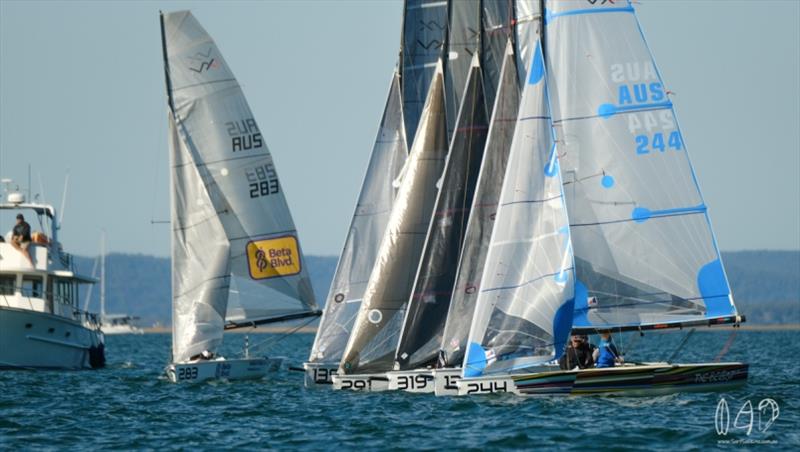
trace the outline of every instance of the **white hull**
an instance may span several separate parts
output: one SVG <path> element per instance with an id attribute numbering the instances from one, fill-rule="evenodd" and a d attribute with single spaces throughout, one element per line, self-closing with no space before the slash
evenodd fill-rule
<path id="1" fill-rule="evenodd" d="M 100 331 L 86 327 L 78 321 L 47 313 L 6 307 L 0 307 L 0 369 L 31 369 L 38 368 L 61 369 L 92 369 L 92 354 L 102 356 L 104 339 Z M 96 363 L 97 367 L 103 366 Z"/>
<path id="2" fill-rule="evenodd" d="M 120 326 L 101 326 L 102 332 L 106 335 L 115 335 L 130 334 L 141 335 L 145 332 L 140 328 L 128 325 L 124 325 Z"/>
<path id="3" fill-rule="evenodd" d="M 338 363 L 303 363 L 304 372 L 304 384 L 306 388 L 317 387 L 331 387 L 333 384 L 333 376 L 338 374 Z"/>
<path id="4" fill-rule="evenodd" d="M 414 393 L 434 393 L 434 377 L 431 369 L 419 369 L 419 370 L 403 371 L 395 371 L 387 372 L 386 376 L 388 380 L 387 387 L 388 390 L 397 390 Z"/>
<path id="5" fill-rule="evenodd" d="M 334 390 L 345 390 L 369 392 L 380 392 L 388 390 L 388 379 L 385 374 L 337 375 L 332 376 Z"/>
<path id="6" fill-rule="evenodd" d="M 229 360 L 222 358 L 214 360 L 170 364 L 166 370 L 167 376 L 172 383 L 181 383 L 185 382 L 194 383 L 215 379 L 234 380 L 259 379 L 263 378 L 269 373 L 278 371 L 282 362 L 281 358 L 256 358 L 234 359 Z"/>
<path id="7" fill-rule="evenodd" d="M 433 371 L 434 383 L 434 392 L 436 396 L 453 396 L 458 395 L 458 382 L 461 378 L 462 369 L 458 368 L 447 368 L 443 369 L 437 369 Z"/>

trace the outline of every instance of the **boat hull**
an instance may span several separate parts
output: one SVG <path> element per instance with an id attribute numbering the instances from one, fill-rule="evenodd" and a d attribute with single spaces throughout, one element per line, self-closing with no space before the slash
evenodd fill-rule
<path id="1" fill-rule="evenodd" d="M 395 371 L 387 372 L 386 376 L 388 380 L 387 385 L 387 390 L 397 390 L 414 393 L 434 393 L 434 378 L 432 370 L 428 369 L 419 369 L 421 370 L 401 371 Z"/>
<path id="2" fill-rule="evenodd" d="M 334 390 L 347 390 L 365 392 L 380 392 L 388 390 L 388 379 L 386 374 L 360 374 L 345 375 L 337 374 L 332 377 Z"/>
<path id="3" fill-rule="evenodd" d="M 679 392 L 705 392 L 735 389 L 746 384 L 748 376 L 748 365 L 743 363 L 722 363 L 676 364 L 657 363 L 653 364 L 631 365 L 610 368 L 574 370 L 570 371 L 548 371 L 524 374 L 470 378 L 460 380 L 458 384 L 458 395 L 465 395 L 499 393 L 510 393 L 523 396 L 544 395 L 579 395 L 610 394 L 628 396 L 649 396 L 669 394 Z"/>
<path id="4" fill-rule="evenodd" d="M 433 371 L 434 383 L 434 392 L 436 396 L 453 396 L 458 395 L 458 382 L 461 378 L 461 374 L 462 370 L 459 368 L 445 368 L 443 369 L 437 369 Z"/>
<path id="5" fill-rule="evenodd" d="M 338 373 L 338 363 L 307 363 L 309 362 L 303 364 L 304 373 L 304 385 L 309 388 L 314 387 L 323 387 L 330 388 L 333 384 L 333 376 Z"/>
<path id="6" fill-rule="evenodd" d="M 0 306 L 0 369 L 87 369 L 103 367 L 105 361 L 104 352 L 104 335 L 97 329 L 91 329 L 77 321 L 48 313 Z"/>
<path id="7" fill-rule="evenodd" d="M 282 362 L 280 358 L 245 358 L 243 359 L 223 359 L 170 364 L 166 370 L 167 378 L 174 383 L 196 383 L 211 380 L 238 380 L 259 379 L 263 378 L 269 373 L 278 371 Z"/>

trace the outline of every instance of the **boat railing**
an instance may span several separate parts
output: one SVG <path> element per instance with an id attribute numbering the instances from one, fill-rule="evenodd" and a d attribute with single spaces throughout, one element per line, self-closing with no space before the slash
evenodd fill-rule
<path id="1" fill-rule="evenodd" d="M 61 299 L 62 297 L 55 295 L 52 297 L 52 301 L 43 299 L 39 296 L 17 295 L 13 297 L 17 302 L 12 304 L 9 300 L 8 295 L 2 294 L 2 301 L 1 305 L 14 308 L 27 308 L 32 311 L 37 312 L 43 311 L 35 306 L 34 301 L 40 301 L 44 302 L 44 312 L 56 315 L 78 321 L 92 328 L 99 328 L 101 323 L 99 315 L 82 310 L 70 302 Z M 23 303 L 19 304 L 20 299 Z"/>

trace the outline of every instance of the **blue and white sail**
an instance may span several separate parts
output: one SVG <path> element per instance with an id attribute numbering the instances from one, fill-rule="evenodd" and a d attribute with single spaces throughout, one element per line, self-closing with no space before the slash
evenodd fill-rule
<path id="1" fill-rule="evenodd" d="M 407 155 L 400 89 L 399 72 L 394 72 L 385 108 L 356 207 L 326 302 L 324 313 L 314 342 L 309 361 L 339 364 L 364 294 L 392 208 L 397 189 L 395 183 L 404 165 Z"/>
<path id="2" fill-rule="evenodd" d="M 574 293 L 574 269 L 569 225 L 559 169 L 559 161 L 549 113 L 544 63 L 540 47 L 537 41 L 523 92 L 498 208 L 485 265 L 463 365 L 463 376 L 468 377 L 514 371 L 553 360 L 561 355 L 572 325 Z"/>
<path id="3" fill-rule="evenodd" d="M 542 0 L 514 0 L 515 4 L 515 16 L 514 20 L 516 41 L 515 39 L 516 48 L 517 64 L 520 82 L 520 86 L 524 86 L 528 69 L 530 66 L 534 51 L 534 47 L 541 37 L 542 19 Z"/>
<path id="4" fill-rule="evenodd" d="M 644 39 L 632 5 L 626 1 L 592 3 L 581 0 L 546 1 L 545 27 L 546 56 L 553 110 L 575 255 L 577 277 L 574 327 L 579 330 L 622 329 L 736 321 L 736 311 L 707 212 L 667 90 Z"/>

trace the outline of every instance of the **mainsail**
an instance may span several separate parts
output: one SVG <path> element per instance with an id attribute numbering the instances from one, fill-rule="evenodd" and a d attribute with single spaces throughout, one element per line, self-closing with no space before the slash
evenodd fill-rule
<path id="1" fill-rule="evenodd" d="M 736 322 L 736 311 L 710 223 L 705 203 L 700 192 L 667 91 L 647 46 L 630 2 L 547 1 L 546 28 L 547 59 L 553 105 L 553 118 L 558 138 L 575 254 L 576 276 L 575 329 L 633 329 L 695 323 Z"/>
<path id="2" fill-rule="evenodd" d="M 214 351 L 221 341 L 223 328 L 251 325 L 318 314 L 297 235 L 272 158 L 237 81 L 210 36 L 187 10 L 162 15 L 162 35 L 170 115 L 172 159 L 173 335 L 173 362 L 184 361 L 204 350 Z M 228 295 L 230 285 L 235 285 L 236 293 L 229 306 Z"/>
<path id="3" fill-rule="evenodd" d="M 447 43 L 447 58 L 445 62 L 445 91 L 448 132 L 448 140 L 452 140 L 459 110 L 469 74 L 471 70 L 471 62 L 480 45 L 481 13 L 481 1 L 475 0 L 471 1 L 450 1 Z"/>
<path id="4" fill-rule="evenodd" d="M 436 182 L 441 174 L 447 149 L 444 103 L 442 62 L 438 62 L 420 123 L 418 132 L 403 170 L 403 176 L 373 270 L 370 276 L 360 309 L 340 366 L 340 372 L 352 373 L 390 370 L 394 361 L 394 354 L 404 314 L 405 307 L 411 293 L 416 268 L 420 258 L 436 197 Z"/>
<path id="5" fill-rule="evenodd" d="M 535 44 L 541 38 L 541 32 L 542 0 L 515 0 L 515 24 L 517 67 L 521 86 L 524 86 L 527 71 L 530 66 Z"/>
<path id="6" fill-rule="evenodd" d="M 413 144 L 433 75 L 438 61 L 443 57 L 448 25 L 448 0 L 405 0 L 401 58 L 401 77 L 404 119 L 406 126 L 406 139 L 409 146 Z"/>
<path id="7" fill-rule="evenodd" d="M 439 363 L 441 367 L 452 367 L 461 366 L 467 339 L 477 297 L 496 214 L 511 143 L 517 118 L 520 94 L 513 48 L 510 41 L 507 41 L 505 58 L 502 65 L 498 93 L 491 118 L 490 126 L 478 180 L 470 212 L 463 245 L 442 338 L 441 348 L 443 361 Z"/>
<path id="8" fill-rule="evenodd" d="M 461 106 L 435 205 L 434 214 L 430 223 L 412 294 L 409 300 L 396 354 L 396 361 L 401 369 L 411 369 L 428 366 L 436 363 L 441 342 L 442 333 L 449 306 L 458 263 L 484 149 L 488 127 L 486 108 L 484 101 L 481 69 L 476 54 L 469 72 Z"/>
<path id="9" fill-rule="evenodd" d="M 523 92 L 496 218 L 469 337 L 469 343 L 463 365 L 463 374 L 468 377 L 499 372 L 505 372 L 549 361 L 561 354 L 572 324 L 574 276 L 569 227 L 557 156 L 548 109 L 544 64 L 540 48 L 537 44 Z"/>
<path id="10" fill-rule="evenodd" d="M 388 98 L 356 207 L 327 299 L 325 309 L 309 360 L 311 362 L 340 362 L 354 322 L 388 222 L 396 192 L 394 184 L 406 160 L 407 150 L 400 92 L 399 75 L 396 71 L 392 79 Z"/>

